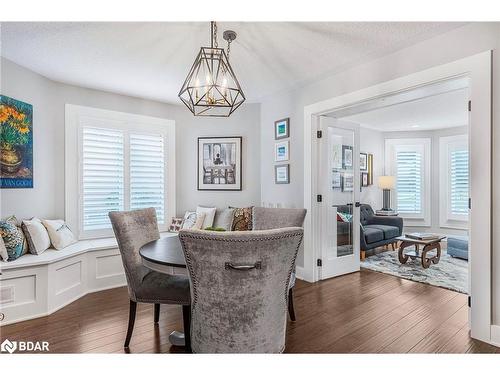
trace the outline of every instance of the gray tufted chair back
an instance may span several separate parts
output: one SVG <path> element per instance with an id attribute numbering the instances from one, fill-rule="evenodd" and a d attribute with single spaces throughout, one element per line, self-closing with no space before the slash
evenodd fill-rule
<path id="1" fill-rule="evenodd" d="M 253 230 L 260 230 L 281 228 L 290 227 L 302 227 L 304 222 L 305 217 L 307 210 L 305 209 L 279 208 L 253 207 Z"/>
<path id="2" fill-rule="evenodd" d="M 109 215 L 118 244 L 127 280 L 129 295 L 131 300 L 137 301 L 136 293 L 144 277 L 149 271 L 142 263 L 139 251 L 140 248 L 147 243 L 160 238 L 157 222 L 156 212 L 154 208 L 147 208 L 138 210 L 122 212 L 110 212 Z"/>
<path id="3" fill-rule="evenodd" d="M 186 259 L 191 285 L 191 343 L 193 352 L 202 353 L 278 353 L 284 351 L 287 315 L 287 300 L 288 284 L 299 246 L 303 236 L 303 228 L 286 228 L 263 231 L 215 232 L 192 230 L 182 230 L 179 235 Z"/>

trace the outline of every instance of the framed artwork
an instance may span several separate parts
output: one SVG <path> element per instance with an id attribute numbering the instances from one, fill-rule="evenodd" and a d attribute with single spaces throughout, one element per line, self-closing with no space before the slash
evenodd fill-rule
<path id="1" fill-rule="evenodd" d="M 373 154 L 368 154 L 368 185 L 373 185 Z"/>
<path id="2" fill-rule="evenodd" d="M 345 173 L 342 177 L 342 192 L 351 192 L 353 191 L 354 181 L 354 177 L 353 175 L 349 173 Z"/>
<path id="3" fill-rule="evenodd" d="M 283 164 L 281 165 L 276 165 L 275 168 L 275 183 L 278 184 L 288 184 L 290 183 L 289 170 L 289 164 Z"/>
<path id="4" fill-rule="evenodd" d="M 290 133 L 289 128 L 289 118 L 285 118 L 274 122 L 275 134 L 275 140 L 284 139 L 284 138 L 288 138 Z"/>
<path id="5" fill-rule="evenodd" d="M 345 169 L 351 169 L 353 166 L 353 151 L 352 146 L 342 145 L 342 168 Z"/>
<path id="6" fill-rule="evenodd" d="M 332 145 L 332 168 L 337 169 L 342 169 L 342 146 L 340 143 L 336 143 Z"/>
<path id="7" fill-rule="evenodd" d="M 365 187 L 369 186 L 368 183 L 368 173 L 366 172 L 362 172 L 361 175 L 361 186 Z"/>
<path id="8" fill-rule="evenodd" d="M 275 160 L 276 162 L 287 161 L 289 160 L 289 141 L 282 141 L 284 142 L 279 142 L 275 144 Z"/>
<path id="9" fill-rule="evenodd" d="M 365 153 L 360 153 L 360 171 L 367 171 L 368 169 L 368 155 Z"/>
<path id="10" fill-rule="evenodd" d="M 237 136 L 233 137 L 198 137 L 198 190 L 219 190 L 223 191 L 230 190 L 242 190 L 242 136 Z"/>
<path id="11" fill-rule="evenodd" d="M 0 124 L 1 128 L 0 137 L 0 149 L 1 153 L 0 162 L 0 188 L 33 188 L 33 105 L 6 96 L 0 95 Z"/>
<path id="12" fill-rule="evenodd" d="M 337 171 L 333 170 L 335 171 L 332 171 L 332 189 L 341 188 L 342 185 L 341 180 L 341 173 Z"/>

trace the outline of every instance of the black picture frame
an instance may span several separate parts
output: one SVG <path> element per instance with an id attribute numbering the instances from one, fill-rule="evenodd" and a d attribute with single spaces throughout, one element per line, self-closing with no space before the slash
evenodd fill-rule
<path id="1" fill-rule="evenodd" d="M 361 185 L 362 187 L 366 187 L 369 186 L 369 176 L 367 172 L 361 172 Z"/>
<path id="2" fill-rule="evenodd" d="M 242 191 L 242 178 L 243 174 L 242 165 L 242 158 L 243 136 L 216 136 L 212 137 L 197 137 L 198 144 L 197 177 L 197 191 Z M 222 143 L 225 141 L 236 141 L 236 154 L 235 167 L 239 168 L 239 172 L 233 170 L 235 182 L 234 187 L 233 184 L 209 184 L 204 183 L 204 177 L 205 169 L 200 151 L 205 142 L 210 140 L 216 140 L 216 143 Z M 209 186 L 213 185 L 213 187 Z"/>
<path id="3" fill-rule="evenodd" d="M 344 192 L 350 192 L 354 191 L 354 175 L 349 173 L 344 173 L 342 176 L 342 184 L 341 191 Z"/>
<path id="4" fill-rule="evenodd" d="M 368 170 L 368 154 L 366 153 L 360 153 L 360 171 L 365 172 L 369 171 Z M 364 163 L 363 161 L 364 159 Z"/>

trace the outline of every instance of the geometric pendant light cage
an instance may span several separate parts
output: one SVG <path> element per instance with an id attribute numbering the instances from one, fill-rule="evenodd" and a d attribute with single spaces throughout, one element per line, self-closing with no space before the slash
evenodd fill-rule
<path id="1" fill-rule="evenodd" d="M 223 37 L 228 42 L 227 55 L 223 48 L 218 48 L 217 39 L 217 26 L 215 22 L 211 22 L 211 47 L 201 47 L 200 51 L 197 56 L 179 93 L 179 97 L 181 100 L 195 116 L 203 116 L 226 117 L 230 116 L 245 100 L 245 96 L 229 62 L 230 44 L 236 37 L 236 32 L 228 30 L 224 32 Z"/>

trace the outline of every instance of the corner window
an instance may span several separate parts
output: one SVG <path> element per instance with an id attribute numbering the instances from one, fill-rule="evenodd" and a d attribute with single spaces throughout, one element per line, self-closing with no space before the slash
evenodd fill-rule
<path id="1" fill-rule="evenodd" d="M 72 229 L 78 232 L 79 238 L 95 238 L 113 235 L 108 213 L 112 211 L 131 210 L 149 207 L 155 207 L 160 231 L 166 229 L 166 218 L 175 215 L 175 134 L 173 121 L 91 108 L 68 105 L 66 109 L 66 220 Z"/>

